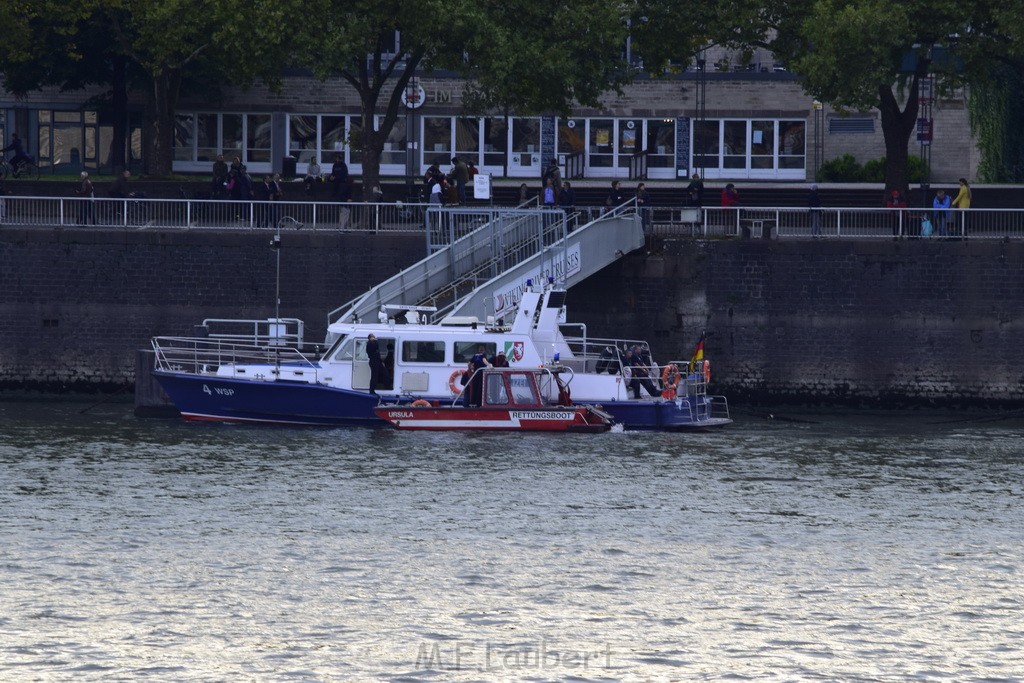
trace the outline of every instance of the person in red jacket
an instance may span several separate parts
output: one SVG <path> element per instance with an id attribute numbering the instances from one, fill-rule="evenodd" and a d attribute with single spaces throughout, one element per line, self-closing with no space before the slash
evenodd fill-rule
<path id="1" fill-rule="evenodd" d="M 898 239 L 901 233 L 901 215 L 907 206 L 906 200 L 898 189 L 893 189 L 887 197 L 885 203 L 887 208 L 893 209 L 891 218 L 892 224 L 892 232 L 894 239 Z"/>
<path id="2" fill-rule="evenodd" d="M 739 223 L 737 219 L 738 207 L 740 200 L 739 194 L 733 183 L 728 183 L 721 193 L 721 204 L 724 210 L 722 213 L 725 227 L 727 232 L 732 231 L 738 234 L 738 229 Z"/>

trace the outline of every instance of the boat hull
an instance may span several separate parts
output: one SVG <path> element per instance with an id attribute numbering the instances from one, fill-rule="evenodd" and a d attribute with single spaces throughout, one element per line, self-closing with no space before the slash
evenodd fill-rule
<path id="1" fill-rule="evenodd" d="M 556 432 L 601 432 L 610 430 L 611 422 L 598 416 L 584 406 L 515 409 L 491 407 L 466 408 L 460 407 L 420 407 L 391 405 L 376 408 L 376 415 L 399 429 L 441 431 L 461 430 L 476 431 L 533 431 Z"/>
<path id="2" fill-rule="evenodd" d="M 154 370 L 153 374 L 185 419 L 195 421 L 209 421 L 295 425 L 343 426 L 348 425 L 379 426 L 385 423 L 374 412 L 381 399 L 369 393 L 300 382 L 276 381 L 270 382 Z M 594 401 L 576 397 L 575 403 L 582 405 L 596 405 L 612 416 L 615 423 L 631 430 L 705 430 L 730 424 L 731 419 L 710 417 L 710 397 L 701 396 L 679 400 L 651 399 L 628 401 Z M 405 399 L 386 397 L 389 402 L 411 402 L 412 398 L 423 398 L 450 403 L 451 397 L 416 396 Z"/>

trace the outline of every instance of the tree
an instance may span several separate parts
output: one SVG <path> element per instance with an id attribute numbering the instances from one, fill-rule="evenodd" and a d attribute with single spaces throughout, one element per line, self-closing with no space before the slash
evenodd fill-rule
<path id="1" fill-rule="evenodd" d="M 609 0 L 580 0 L 576 2 L 537 3 L 517 0 L 496 3 L 462 0 L 312 0 L 303 5 L 306 18 L 293 38 L 298 47 L 296 63 L 308 67 L 322 80 L 339 77 L 357 92 L 361 103 L 361 146 L 364 198 L 378 185 L 383 147 L 401 111 L 401 97 L 414 73 L 448 69 L 471 79 L 463 101 L 475 112 L 515 110 L 522 115 L 567 111 L 573 102 L 596 105 L 600 94 L 624 82 L 628 76 L 619 57 L 627 33 L 618 4 Z M 392 50 L 396 31 L 400 35 L 397 49 Z M 383 115 L 378 126 L 374 120 L 377 114 Z"/>
<path id="2" fill-rule="evenodd" d="M 200 74 L 227 83 L 248 84 L 259 77 L 272 86 L 277 85 L 290 48 L 283 27 L 301 20 L 302 4 L 300 0 L 224 0 L 198 5 L 192 0 L 98 0 L 103 4 L 98 20 L 109 23 L 116 43 L 116 51 L 137 66 L 147 81 L 149 153 L 147 157 L 148 171 L 154 175 L 168 175 L 172 172 L 175 114 L 183 84 L 191 75 Z"/>
<path id="3" fill-rule="evenodd" d="M 945 84 L 963 77 L 950 66 L 968 64 L 973 60 L 990 57 L 999 40 L 995 15 L 983 0 L 916 0 L 894 4 L 884 0 L 719 0 L 704 6 L 697 12 L 704 17 L 699 23 L 684 12 L 666 11 L 660 34 L 678 35 L 683 44 L 690 45 L 695 34 L 710 43 L 742 49 L 759 46 L 770 50 L 801 78 L 805 92 L 840 109 L 861 110 L 876 108 L 880 111 L 887 158 L 886 186 L 907 190 L 907 147 L 919 114 L 919 81 L 926 73 L 944 72 Z M 947 58 L 940 63 L 931 59 L 936 45 L 947 50 Z M 1019 15 L 1007 10 L 1004 21 Z"/>
<path id="4" fill-rule="evenodd" d="M 168 175 L 172 171 L 174 114 L 184 84 L 204 80 L 247 85 L 259 76 L 272 85 L 277 83 L 290 48 L 281 26 L 289 25 L 301 14 L 302 0 L 225 0 L 197 5 L 191 0 L 81 0 L 71 3 L 54 0 L 13 0 L 0 4 L 0 24 L 6 27 L 5 41 L 0 41 L 0 67 L 7 89 L 19 95 L 53 84 L 70 91 L 91 84 L 111 84 L 111 99 L 115 115 L 115 139 L 122 139 L 127 126 L 127 91 L 136 85 L 144 90 L 147 102 L 146 123 L 146 171 L 153 175 Z M 115 167 L 123 163 L 123 159 L 114 158 Z"/>

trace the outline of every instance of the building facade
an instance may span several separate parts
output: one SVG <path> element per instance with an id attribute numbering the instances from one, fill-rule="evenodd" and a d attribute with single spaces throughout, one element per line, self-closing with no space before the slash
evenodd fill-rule
<path id="1" fill-rule="evenodd" d="M 381 176 L 421 175 L 432 162 L 446 165 L 455 154 L 496 178 L 537 179 L 551 158 L 557 158 L 566 173 L 591 179 L 645 177 L 651 180 L 679 181 L 698 171 L 706 179 L 754 182 L 810 182 L 822 162 L 849 153 L 862 163 L 885 155 L 878 111 L 848 115 L 819 104 L 803 92 L 796 76 L 776 66 L 746 64 L 735 67 L 719 62 L 708 72 L 689 71 L 662 79 L 640 78 L 617 95 L 607 95 L 599 108 L 577 108 L 570 116 L 475 116 L 462 110 L 463 80 L 441 75 L 421 75 L 403 94 L 406 107 L 384 145 Z M 361 119 L 359 97 L 342 79 L 324 82 L 296 73 L 286 78 L 281 93 L 262 87 L 224 89 L 218 103 L 183 97 L 176 117 L 174 163 L 175 172 L 209 174 L 217 154 L 239 158 L 255 173 L 281 171 L 291 156 L 300 175 L 314 158 L 326 169 L 337 157 L 345 160 L 353 174 L 361 173 Z M 10 134 L 17 130 L 44 172 L 66 173 L 83 169 L 104 170 L 108 165 L 112 127 L 102 111 L 89 109 L 94 93 L 42 91 L 24 99 L 0 101 L 0 141 L 9 145 Z M 932 181 L 948 182 L 962 176 L 973 178 L 978 156 L 970 135 L 963 94 L 934 102 L 930 156 Z M 129 156 L 136 163 L 143 155 L 142 102 L 134 98 Z M 910 139 L 910 155 L 921 153 L 920 142 Z"/>

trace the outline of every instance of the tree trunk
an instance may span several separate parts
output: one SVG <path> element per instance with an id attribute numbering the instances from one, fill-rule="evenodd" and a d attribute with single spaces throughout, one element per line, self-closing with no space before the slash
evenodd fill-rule
<path id="1" fill-rule="evenodd" d="M 180 82 L 180 78 L 176 72 L 172 70 L 163 72 L 153 77 L 153 84 L 150 123 L 152 133 L 150 137 L 151 145 L 150 153 L 147 157 L 147 171 L 149 175 L 163 177 L 171 175 L 173 167 L 174 117 Z"/>
<path id="2" fill-rule="evenodd" d="M 885 182 L 886 194 L 893 189 L 899 190 L 904 196 L 909 196 L 908 161 L 908 147 L 910 136 L 916 129 L 919 107 L 919 79 L 926 74 L 930 63 L 927 59 L 919 58 L 916 71 L 909 86 L 908 98 L 904 110 L 900 110 L 895 94 L 891 86 L 879 86 L 879 109 L 881 113 L 881 122 L 886 150 L 886 175 Z"/>
<path id="3" fill-rule="evenodd" d="M 112 60 L 112 111 L 113 115 L 111 148 L 109 152 L 109 162 L 116 178 L 126 167 L 126 152 L 128 137 L 128 100 L 126 82 L 126 73 L 127 59 L 122 55 L 113 55 Z"/>

